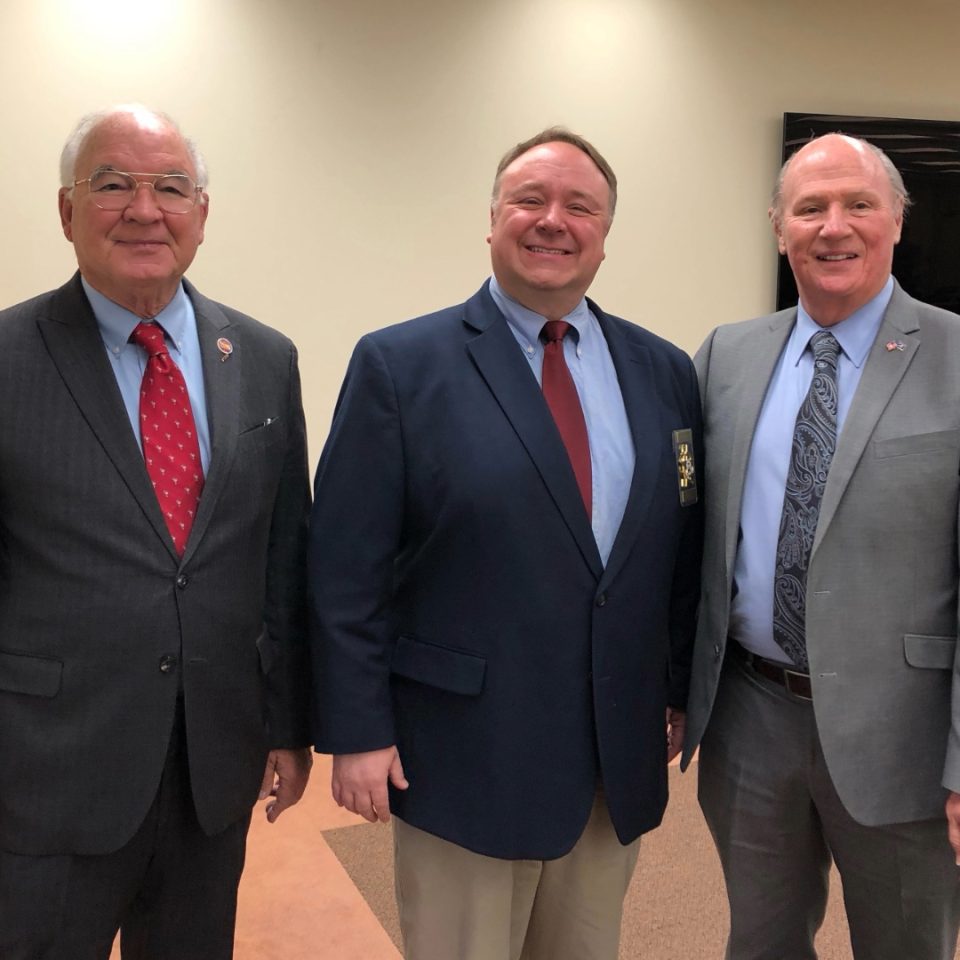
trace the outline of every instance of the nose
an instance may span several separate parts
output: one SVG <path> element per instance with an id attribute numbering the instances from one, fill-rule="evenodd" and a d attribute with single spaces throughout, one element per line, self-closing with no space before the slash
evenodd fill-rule
<path id="1" fill-rule="evenodd" d="M 538 227 L 546 231 L 555 232 L 565 230 L 565 222 L 563 214 L 563 208 L 561 204 L 553 202 L 544 203 L 538 223 Z"/>
<path id="2" fill-rule="evenodd" d="M 829 205 L 826 209 L 821 229 L 821 233 L 831 236 L 842 236 L 849 232 L 850 228 L 845 209 L 842 204 L 836 203 Z"/>
<path id="3" fill-rule="evenodd" d="M 152 183 L 144 181 L 139 181 L 128 204 L 124 209 L 123 214 L 124 219 L 142 222 L 152 222 L 162 218 L 163 213 L 157 203 L 156 194 Z"/>

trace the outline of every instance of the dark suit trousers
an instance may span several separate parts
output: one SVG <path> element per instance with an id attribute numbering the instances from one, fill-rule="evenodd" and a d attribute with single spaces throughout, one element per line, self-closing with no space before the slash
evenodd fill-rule
<path id="1" fill-rule="evenodd" d="M 948 841 L 946 818 L 866 827 L 852 819 L 836 794 L 821 750 L 812 703 L 795 697 L 747 667 L 727 658 L 708 730 L 702 741 L 699 765 L 699 799 L 716 844 L 724 871 L 731 912 L 731 931 L 726 954 L 728 960 L 816 960 L 814 937 L 824 918 L 830 861 L 834 861 L 840 875 L 855 960 L 953 960 L 960 917 L 960 874 Z"/>
<path id="2" fill-rule="evenodd" d="M 237 887 L 242 872 L 249 815 L 211 838 L 198 825 L 191 796 L 182 707 L 179 707 L 159 790 L 143 824 L 126 846 L 108 855 L 23 856 L 0 850 L 0 956 L 5 960 L 107 960 L 118 928 L 123 960 L 228 960 L 232 957 Z M 108 818 L 109 809 L 98 813 Z"/>

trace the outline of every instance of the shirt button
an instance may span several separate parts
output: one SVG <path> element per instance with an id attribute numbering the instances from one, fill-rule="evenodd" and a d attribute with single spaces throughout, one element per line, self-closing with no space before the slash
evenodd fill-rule
<path id="1" fill-rule="evenodd" d="M 175 670 L 177 663 L 177 657 L 170 655 L 165 655 L 160 658 L 159 665 L 160 672 L 168 674 Z"/>
<path id="2" fill-rule="evenodd" d="M 600 593 L 597 597 L 595 602 L 597 607 L 602 607 L 606 604 L 607 600 L 607 595 L 604 593 Z"/>
<path id="3" fill-rule="evenodd" d="M 184 574 L 180 574 L 176 580 L 176 584 L 178 588 L 182 589 L 186 587 L 189 582 L 189 578 Z"/>

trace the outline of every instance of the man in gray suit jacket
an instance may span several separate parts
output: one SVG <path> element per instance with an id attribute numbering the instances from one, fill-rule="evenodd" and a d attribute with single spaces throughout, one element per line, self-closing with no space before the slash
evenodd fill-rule
<path id="1" fill-rule="evenodd" d="M 707 522 L 703 587 L 683 764 L 700 742 L 700 800 L 722 861 L 731 909 L 730 960 L 804 960 L 816 957 L 813 941 L 824 915 L 831 858 L 840 872 L 854 955 L 860 960 L 946 960 L 954 956 L 960 907 L 956 857 L 960 852 L 960 753 L 960 703 L 951 704 L 956 677 L 960 431 L 960 318 L 910 298 L 890 276 L 907 200 L 901 177 L 884 153 L 862 141 L 830 134 L 803 146 L 782 169 L 770 213 L 781 252 L 787 254 L 800 293 L 799 307 L 713 331 L 697 355 L 705 418 Z"/>
<path id="2" fill-rule="evenodd" d="M 0 622 L 0 954 L 6 960 L 105 960 L 119 927 L 124 960 L 224 960 L 231 957 L 236 896 L 252 805 L 272 792 L 268 820 L 299 799 L 309 771 L 303 623 L 305 533 L 309 496 L 296 352 L 287 338 L 205 297 L 181 279 L 203 237 L 208 202 L 203 160 L 168 117 L 132 105 L 83 118 L 64 148 L 59 199 L 63 233 L 74 245 L 80 271 L 66 286 L 0 312 Z"/>

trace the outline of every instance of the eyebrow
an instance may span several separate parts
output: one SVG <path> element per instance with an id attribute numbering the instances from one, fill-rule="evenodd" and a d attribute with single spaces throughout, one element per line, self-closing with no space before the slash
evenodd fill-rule
<path id="1" fill-rule="evenodd" d="M 130 171 L 124 170 L 112 164 L 100 164 L 92 170 L 91 176 L 101 172 L 136 173 L 152 176 L 182 175 L 187 177 L 193 179 L 192 175 L 185 169 L 177 168 L 172 168 L 154 173 L 146 171 Z"/>
<path id="2" fill-rule="evenodd" d="M 510 196 L 529 191 L 540 191 L 544 190 L 545 186 L 544 182 L 533 180 L 524 182 L 518 185 L 513 189 L 508 191 L 506 195 Z M 602 206 L 602 201 L 596 196 L 590 193 L 576 189 L 565 191 L 572 198 L 585 200 L 594 205 Z"/>

